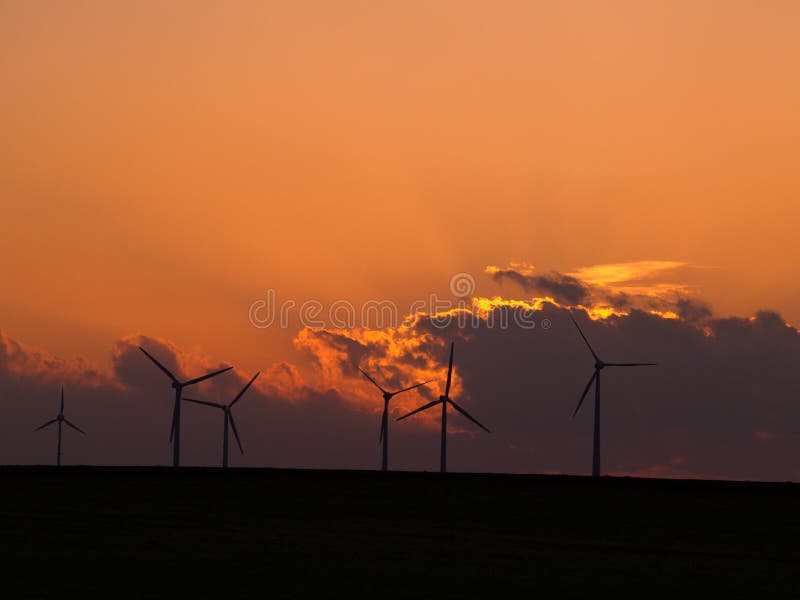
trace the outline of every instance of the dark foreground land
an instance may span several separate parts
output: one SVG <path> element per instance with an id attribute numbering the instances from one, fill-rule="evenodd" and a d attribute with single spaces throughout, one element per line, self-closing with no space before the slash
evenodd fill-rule
<path id="1" fill-rule="evenodd" d="M 790 597 L 800 593 L 798 566 L 800 555 L 800 485 L 564 477 L 313 471 L 129 468 L 0 468 L 0 581 L 2 598 L 49 597 L 159 598 L 332 596 L 338 591 L 353 597 L 483 597 L 487 598 L 613 596 L 645 598 L 708 595 L 715 597 Z"/>

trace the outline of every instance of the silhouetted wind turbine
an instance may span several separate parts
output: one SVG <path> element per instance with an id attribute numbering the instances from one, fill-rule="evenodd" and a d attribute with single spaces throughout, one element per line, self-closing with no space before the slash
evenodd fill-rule
<path id="1" fill-rule="evenodd" d="M 607 367 L 629 367 L 654 366 L 658 363 L 607 363 L 601 360 L 595 352 L 581 329 L 571 313 L 568 313 L 595 360 L 594 372 L 586 386 L 575 410 L 573 414 L 573 419 L 580 409 L 585 398 L 593 383 L 595 387 L 594 430 L 592 475 L 594 477 L 599 477 L 601 468 L 600 465 L 600 374 L 603 369 Z"/>
<path id="2" fill-rule="evenodd" d="M 222 459 L 223 467 L 228 467 L 228 455 L 229 437 L 228 432 L 230 427 L 233 432 L 242 455 L 244 454 L 243 449 L 232 412 L 233 407 L 242 397 L 255 380 L 260 375 L 259 371 L 236 396 L 228 405 L 189 398 L 184 398 L 185 401 L 217 408 L 222 410 L 224 414 L 224 425 L 223 442 Z"/>
<path id="3" fill-rule="evenodd" d="M 416 409 L 405 415 L 397 419 L 399 421 L 435 406 L 440 403 L 442 404 L 441 433 L 441 445 L 440 470 L 442 473 L 446 472 L 446 452 L 447 430 L 447 408 L 448 404 L 452 405 L 456 410 L 488 433 L 491 431 L 470 415 L 450 398 L 449 394 L 452 378 L 453 360 L 454 342 L 451 343 L 448 372 L 445 393 L 436 400 Z"/>
<path id="4" fill-rule="evenodd" d="M 175 401 L 170 436 L 170 440 L 173 444 L 173 466 L 179 466 L 180 462 L 180 411 L 181 397 L 183 388 L 211 378 L 232 369 L 234 367 L 228 367 L 217 371 L 211 372 L 203 376 L 182 382 L 181 382 L 164 366 L 143 348 L 139 347 L 142 352 L 163 372 L 172 380 L 172 386 L 175 390 Z"/>
<path id="5" fill-rule="evenodd" d="M 432 380 L 425 381 L 399 390 L 394 392 L 388 392 L 369 375 L 362 369 L 358 367 L 359 371 L 382 392 L 384 403 L 384 407 L 381 422 L 381 427 L 379 439 L 379 443 L 382 443 L 382 471 L 388 471 L 388 405 L 390 400 L 395 396 L 402 393 L 430 383 Z"/>
<path id="6" fill-rule="evenodd" d="M 57 449 L 57 466 L 61 466 L 62 422 L 84 435 L 88 435 L 86 433 L 74 424 L 69 421 L 64 415 L 64 391 L 62 387 L 61 394 L 60 411 L 57 417 L 45 423 L 33 431 L 38 431 L 56 423 L 58 424 Z"/>

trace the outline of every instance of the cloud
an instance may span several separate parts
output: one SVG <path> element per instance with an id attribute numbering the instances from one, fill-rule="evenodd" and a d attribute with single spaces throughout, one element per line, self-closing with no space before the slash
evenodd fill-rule
<path id="1" fill-rule="evenodd" d="M 691 267 L 686 263 L 674 261 L 635 261 L 637 262 L 604 264 L 580 268 L 570 273 L 553 272 L 538 276 L 533 266 L 526 263 L 510 263 L 508 267 L 487 266 L 485 270 L 496 282 L 510 281 L 519 284 L 526 292 L 550 298 L 562 305 L 589 309 L 595 317 L 601 318 L 635 309 L 643 310 L 674 318 L 682 317 L 679 311 L 702 310 L 704 306 L 691 285 L 664 278 L 673 277 Z M 696 311 L 692 316 L 696 319 L 706 318 Z"/>
<path id="2" fill-rule="evenodd" d="M 679 298 L 675 303 L 675 307 L 679 318 L 687 322 L 696 324 L 706 322 L 713 317 L 711 307 L 701 301 L 685 298 Z"/>
<path id="3" fill-rule="evenodd" d="M 588 284 L 597 285 L 629 284 L 633 282 L 651 280 L 662 274 L 688 266 L 687 263 L 675 261 L 634 261 L 633 262 L 602 264 L 579 268 L 570 275 Z"/>
<path id="4" fill-rule="evenodd" d="M 543 275 L 537 275 L 532 272 L 522 271 L 512 267 L 504 268 L 490 266 L 485 269 L 497 283 L 507 279 L 520 285 L 525 291 L 554 298 L 556 301 L 573 305 L 582 304 L 589 295 L 588 287 L 576 278 L 568 275 L 564 275 L 556 272 Z"/>
<path id="5" fill-rule="evenodd" d="M 79 383 L 84 386 L 95 387 L 109 384 L 108 375 L 95 367 L 83 358 L 77 357 L 67 360 L 55 357 L 45 352 L 30 348 L 10 338 L 0 330 L 0 359 L 6 378 L 13 380 L 24 380 L 28 378 L 37 378 L 44 384 L 63 383 Z"/>
<path id="6" fill-rule="evenodd" d="M 671 476 L 772 479 L 798 479 L 800 467 L 793 458 L 800 449 L 800 408 L 795 400 L 800 394 L 800 385 L 792 366 L 800 360 L 800 335 L 773 312 L 761 312 L 750 318 L 714 319 L 705 306 L 685 305 L 691 319 L 669 318 L 635 309 L 626 314 L 591 320 L 582 310 L 575 314 L 599 355 L 606 361 L 654 361 L 657 368 L 609 369 L 603 373 L 603 455 L 606 472 Z M 514 325 L 515 318 L 499 319 L 499 312 L 528 311 L 518 301 L 487 300 L 473 305 L 482 309 L 481 325 L 460 330 L 455 320 L 445 328 L 434 326 L 431 317 L 422 317 L 404 331 L 381 332 L 395 340 L 400 348 L 420 347 L 428 358 L 424 370 L 438 379 L 423 397 L 393 410 L 395 415 L 438 394 L 446 372 L 447 342 L 455 340 L 458 390 L 453 394 L 470 412 L 494 431 L 489 437 L 454 415 L 454 438 L 461 455 L 453 460 L 471 469 L 579 473 L 588 471 L 591 454 L 592 405 L 588 402 L 574 420 L 569 418 L 593 369 L 593 361 L 563 307 L 547 301 L 538 305 L 538 322 L 549 321 L 550 328 L 523 329 Z M 355 359 L 342 348 L 358 348 L 358 354 L 388 372 L 398 382 L 410 383 L 423 375 L 413 354 L 404 350 L 387 353 L 388 345 L 374 336 L 363 338 L 360 331 L 307 331 L 305 335 L 324 342 L 346 336 L 349 344 L 333 343 L 334 352 L 318 362 L 330 365 Z M 336 389 L 358 389 L 362 383 L 344 369 L 328 368 L 341 378 Z M 407 424 L 436 436 L 438 413 Z M 490 320 L 509 323 L 505 329 L 486 325 Z M 325 354 L 326 343 L 315 345 L 315 352 Z"/>
<path id="7" fill-rule="evenodd" d="M 0 332 L 0 462 L 7 464 L 46 464 L 54 461 L 55 438 L 52 431 L 33 432 L 34 428 L 57 414 L 59 405 L 59 389 L 65 387 L 66 415 L 89 434 L 85 437 L 64 431 L 64 464 L 135 465 L 170 465 L 169 429 L 174 395 L 169 381 L 137 348 L 141 344 L 179 377 L 202 373 L 230 362 L 187 351 L 167 340 L 140 334 L 125 336 L 112 345 L 108 369 L 81 358 L 65 360 L 43 351 L 24 346 Z M 237 426 L 247 454 L 240 456 L 232 443 L 232 464 L 244 466 L 347 468 L 374 468 L 378 463 L 379 420 L 372 404 L 360 406 L 347 397 L 349 390 L 324 390 L 322 385 L 307 386 L 296 365 L 281 362 L 268 366 L 236 407 Z M 182 463 L 188 465 L 216 465 L 220 463 L 222 426 L 218 411 L 186 403 L 182 413 Z M 219 402 L 229 402 L 254 374 L 234 370 L 192 388 L 192 396 Z M 407 431 L 404 437 L 392 436 L 393 453 L 404 456 L 402 467 L 424 470 L 433 443 L 422 431 Z"/>
<path id="8" fill-rule="evenodd" d="M 800 336 L 779 314 L 766 310 L 745 318 L 718 318 L 700 298 L 677 298 L 670 306 L 671 314 L 656 311 L 634 298 L 622 311 L 601 312 L 591 293 L 585 309 L 549 298 L 473 298 L 471 307 L 444 316 L 420 314 L 398 327 L 382 329 L 301 329 L 294 340 L 303 360 L 295 364 L 283 362 L 265 366 L 260 378 L 237 407 L 237 423 L 248 454 L 231 458 L 235 465 L 374 469 L 379 464 L 380 393 L 357 370 L 358 365 L 391 390 L 433 378 L 433 383 L 393 399 L 390 411 L 394 418 L 437 397 L 443 389 L 450 341 L 455 341 L 455 374 L 451 396 L 494 432 L 486 435 L 460 416 L 452 414 L 448 456 L 452 470 L 588 473 L 591 462 L 593 405 L 587 402 L 575 419 L 570 418 L 594 364 L 569 317 L 570 308 L 603 360 L 659 362 L 658 367 L 603 371 L 602 455 L 605 472 L 638 475 L 800 480 L 800 379 L 795 375 L 800 356 Z M 168 464 L 172 391 L 167 380 L 137 348 L 141 344 L 182 377 L 233 364 L 229 359 L 182 349 L 168 340 L 140 334 L 123 337 L 112 345 L 107 369 L 80 358 L 61 359 L 0 334 L 0 455 L 5 463 L 52 462 L 53 442 L 46 433 L 31 430 L 55 414 L 60 386 L 66 387 L 67 415 L 90 433 L 86 438 L 65 435 L 65 461 L 101 464 Z M 391 426 L 390 463 L 400 469 L 436 469 L 438 464 L 439 412 L 432 410 Z M 221 438 L 218 413 L 188 404 L 183 411 L 183 455 L 185 464 L 219 464 Z M 235 370 L 193 388 L 194 396 L 216 401 L 230 400 L 254 374 Z M 456 317 L 469 315 L 466 327 Z"/>

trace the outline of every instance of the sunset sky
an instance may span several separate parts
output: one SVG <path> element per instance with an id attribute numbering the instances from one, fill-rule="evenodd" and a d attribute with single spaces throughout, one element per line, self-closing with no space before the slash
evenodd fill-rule
<path id="1" fill-rule="evenodd" d="M 567 307 L 613 309 L 611 320 L 588 323 L 614 349 L 654 355 L 682 354 L 678 338 L 708 357 L 702 338 L 723 340 L 723 318 L 751 336 L 721 344 L 738 358 L 772 352 L 800 358 L 795 327 L 800 323 L 798 222 L 800 218 L 800 3 L 787 1 L 382 2 L 20 1 L 0 1 L 0 194 L 4 226 L 0 242 L 0 330 L 6 350 L 0 389 L 29 398 L 24 409 L 3 407 L 3 432 L 15 418 L 23 419 L 25 432 L 56 410 L 58 381 L 69 381 L 77 413 L 87 372 L 100 373 L 91 393 L 130 384 L 119 368 L 128 348 L 147 339 L 188 370 L 233 363 L 242 377 L 258 370 L 275 376 L 260 391 L 282 411 L 313 393 L 320 403 L 334 391 L 357 419 L 368 419 L 367 451 L 377 456 L 377 422 L 368 405 L 370 390 L 342 365 L 360 357 L 377 370 L 388 369 L 399 348 L 423 347 L 432 361 L 421 368 L 412 361 L 390 374 L 399 383 L 440 370 L 446 339 L 459 338 L 474 378 L 458 382 L 473 409 L 503 420 L 479 377 L 482 335 L 454 331 L 417 347 L 421 330 L 337 331 L 327 337 L 292 320 L 289 327 L 254 328 L 248 310 L 272 288 L 280 300 L 361 303 L 387 299 L 404 307 L 433 293 L 451 299 L 450 277 L 465 272 L 475 279 L 474 297 L 527 301 L 550 296 L 548 312 Z M 567 420 L 592 366 L 569 324 L 555 311 L 549 344 L 541 335 L 526 350 L 583 361 L 552 391 Z M 50 448 L 26 433 L 16 450 L 2 441 L 0 462 L 48 461 Z M 773 407 L 752 419 L 747 440 L 778 436 L 783 412 Z M 695 442 L 686 440 L 685 452 L 653 456 L 651 464 L 617 465 L 628 472 L 680 465 Z M 756 373 L 737 387 L 744 407 L 761 401 L 764 389 Z M 563 464 L 531 464 L 530 469 L 585 471 L 589 445 Z M 800 478 L 800 463 L 771 471 L 754 464 L 744 476 Z M 651 384 L 639 374 L 617 393 L 632 400 Z M 710 461 L 684 474 L 742 476 Z M 342 337 L 382 348 L 381 355 L 342 350 Z M 154 433 L 168 434 L 168 416 L 152 414 Z M 800 448 L 800 420 L 783 443 Z M 156 372 L 148 394 L 170 392 Z M 787 380 L 775 395 L 800 392 L 797 382 Z M 774 328 L 781 341 L 752 346 Z M 433 453 L 406 467 L 434 466 Z M 423 423 L 409 426 L 429 442 Z M 164 446 L 147 460 L 167 460 Z M 574 433 L 588 445 L 588 428 Z M 117 460 L 136 462 L 127 449 Z M 503 470 L 499 461 L 478 467 Z M 522 459 L 508 469 L 527 470 Z M 266 449 L 256 462 L 270 463 Z M 666 365 L 658 377 L 675 375 Z"/>

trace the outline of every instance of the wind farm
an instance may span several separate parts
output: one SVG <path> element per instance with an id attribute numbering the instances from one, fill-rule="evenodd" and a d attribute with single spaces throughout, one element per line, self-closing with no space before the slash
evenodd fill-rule
<path id="1" fill-rule="evenodd" d="M 516 600 L 524 598 L 800 598 L 800 239 L 800 34 L 800 1 L 487 1 L 312 0 L 297 2 L 3 0 L 0 4 L 0 195 L 4 227 L 0 236 L 0 596 L 10 599 L 401 598 Z"/>
<path id="2" fill-rule="evenodd" d="M 567 306 L 551 299 L 512 303 L 485 299 L 477 303 L 481 326 L 438 328 L 430 314 L 388 333 L 306 328 L 297 346 L 313 355 L 312 377 L 283 362 L 261 370 L 239 369 L 199 353 L 182 353 L 160 339 L 137 336 L 117 344 L 112 372 L 90 371 L 78 401 L 93 397 L 92 409 L 79 412 L 90 420 L 94 455 L 101 461 L 119 445 L 116 436 L 157 422 L 151 411 L 164 406 L 164 375 L 172 386 L 171 467 L 155 452 L 152 465 L 62 465 L 62 427 L 87 434 L 66 416 L 63 387 L 58 414 L 35 429 L 37 433 L 57 425 L 56 470 L 43 465 L 0 467 L 6 492 L 0 499 L 0 525 L 6 538 L 0 558 L 17 576 L 5 588 L 13 597 L 79 595 L 87 579 L 115 597 L 213 597 L 264 593 L 323 596 L 334 590 L 388 597 L 413 597 L 424 580 L 426 596 L 615 595 L 620 581 L 655 598 L 674 598 L 689 590 L 707 595 L 791 597 L 799 591 L 793 575 L 798 553 L 800 484 L 787 482 L 711 481 L 686 470 L 686 442 L 681 437 L 644 439 L 628 453 L 621 444 L 601 463 L 601 408 L 611 413 L 618 404 L 639 408 L 637 387 L 601 397 L 601 378 L 611 369 L 661 366 L 641 373 L 656 380 L 658 419 L 677 422 L 682 432 L 693 422 L 673 408 L 687 402 L 668 385 L 686 371 L 692 384 L 704 390 L 691 365 L 737 331 L 778 332 L 783 341 L 800 333 L 770 313 L 739 321 L 726 320 L 685 323 L 676 316 L 638 310 L 607 316 L 584 306 Z M 585 465 L 567 452 L 586 443 L 577 415 L 594 387 L 592 477 L 579 476 Z M 538 315 L 539 329 L 493 329 L 487 312 Z M 570 419 L 564 407 L 583 378 L 573 353 L 585 346 L 595 363 Z M 380 469 L 374 467 L 375 390 L 383 401 L 379 429 Z M 762 445 L 786 443 L 767 420 L 753 438 Z M 140 420 L 113 418 L 130 396 Z M 610 356 L 653 355 L 654 362 L 609 362 Z M 136 431 L 136 452 L 151 448 L 150 438 Z M 428 472 L 436 440 L 439 452 L 438 472 Z M 0 348 L 12 359 L 24 351 L 5 342 Z M 247 427 L 248 453 L 246 457 L 237 419 Z M 550 459 L 564 470 L 532 469 Z M 36 579 L 41 562 L 50 566 L 49 577 Z M 635 455 L 648 452 L 662 462 L 643 462 Z M 241 456 L 231 462 L 231 433 Z M 184 389 L 202 384 L 202 394 L 184 395 Z M 403 423 L 393 427 L 390 471 L 390 418 Z M 492 430 L 472 414 L 489 415 Z M 734 440 L 745 444 L 749 436 L 736 430 Z M 429 401 L 432 385 L 440 386 L 438 398 Z M 787 345 L 773 344 L 766 347 L 781 354 Z M 65 374 L 64 361 L 48 360 Z M 467 430 L 452 421 L 463 416 Z M 770 354 L 768 364 L 784 365 Z M 452 566 L 440 569 L 443 555 Z"/>

